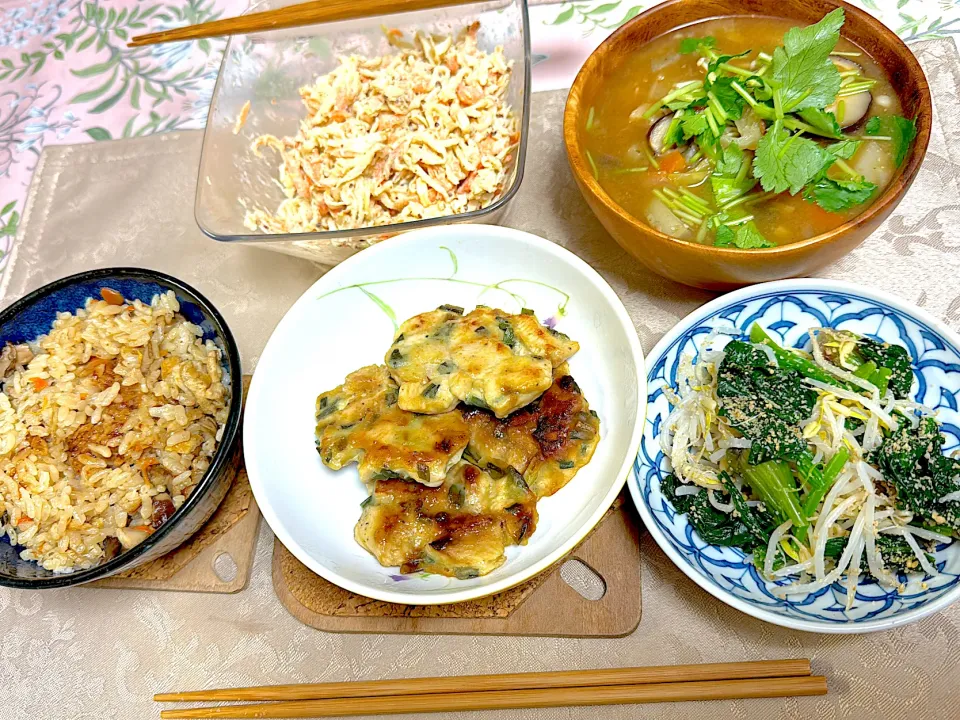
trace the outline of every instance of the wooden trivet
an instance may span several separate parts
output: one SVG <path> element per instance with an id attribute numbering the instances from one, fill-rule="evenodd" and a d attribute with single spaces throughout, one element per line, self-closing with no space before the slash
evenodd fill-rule
<path id="1" fill-rule="evenodd" d="M 633 632 L 641 620 L 640 550 L 632 507 L 618 502 L 589 536 L 563 560 L 538 576 L 516 587 L 490 597 L 462 603 L 434 606 L 411 606 L 375 601 L 344 590 L 313 573 L 295 558 L 279 541 L 275 541 L 272 574 L 275 592 L 286 609 L 303 624 L 329 632 L 359 633 L 513 635 L 572 637 L 621 637 Z M 577 575 L 587 572 L 591 569 L 602 581 L 606 591 L 600 599 L 589 599 L 576 590 L 562 575 L 575 581 Z"/>
<path id="2" fill-rule="evenodd" d="M 242 462 L 242 448 L 237 448 L 238 468 L 232 484 L 219 507 L 207 522 L 186 543 L 175 550 L 153 561 L 86 586 L 98 588 L 164 590 L 215 593 L 235 593 L 245 587 L 251 572 L 258 533 L 260 514 Z M 243 376 L 244 398 L 249 384 L 250 376 Z"/>
<path id="3" fill-rule="evenodd" d="M 260 514 L 252 493 L 245 469 L 241 469 L 222 503 L 208 522 L 185 544 L 161 558 L 103 580 L 90 583 L 87 587 L 123 589 L 138 589 L 220 593 L 233 593 L 242 589 L 248 581 L 252 567 Z"/>

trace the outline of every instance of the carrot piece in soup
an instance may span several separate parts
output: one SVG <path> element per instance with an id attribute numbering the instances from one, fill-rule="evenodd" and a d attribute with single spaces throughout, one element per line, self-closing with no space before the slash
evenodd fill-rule
<path id="1" fill-rule="evenodd" d="M 686 161 L 681 153 L 677 149 L 665 154 L 659 161 L 660 169 L 663 173 L 670 174 L 682 171 L 686 169 Z"/>

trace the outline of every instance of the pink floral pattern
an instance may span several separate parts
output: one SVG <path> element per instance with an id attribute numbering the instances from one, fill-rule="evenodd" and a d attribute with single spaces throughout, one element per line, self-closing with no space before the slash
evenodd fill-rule
<path id="1" fill-rule="evenodd" d="M 47 145 L 112 139 L 203 126 L 219 64 L 223 41 L 205 41 L 132 49 L 126 47 L 127 40 L 134 35 L 165 28 L 195 23 L 242 12 L 248 4 L 243 0 L 0 0 L 0 250 L 2 262 L 11 247 L 27 190 L 41 150 Z"/>

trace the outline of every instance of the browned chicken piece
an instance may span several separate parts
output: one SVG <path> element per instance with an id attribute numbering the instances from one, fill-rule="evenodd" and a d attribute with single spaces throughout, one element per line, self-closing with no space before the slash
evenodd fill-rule
<path id="1" fill-rule="evenodd" d="M 463 457 L 493 472 L 512 467 L 523 473 L 526 482 L 538 497 L 550 496 L 560 489 L 590 460 L 599 441 L 599 419 L 591 410 L 578 385 L 564 364 L 558 367 L 555 382 L 539 399 L 504 419 L 498 419 L 491 413 L 481 409 L 461 406 L 460 411 L 469 428 L 470 441 Z"/>
<path id="2" fill-rule="evenodd" d="M 542 325 L 530 311 L 513 314 L 480 305 L 465 315 L 463 308 L 443 304 L 437 309 L 414 316 L 400 326 L 385 360 L 392 376 L 400 384 L 399 405 L 405 410 L 428 414 L 446 413 L 455 408 L 459 402 L 488 409 L 501 418 L 533 401 L 551 386 L 554 369 L 578 351 L 579 345 L 565 335 Z"/>
<path id="3" fill-rule="evenodd" d="M 418 483 L 400 480 L 382 480 L 376 483 L 372 494 L 363 504 L 363 512 L 355 530 L 355 539 L 385 566 L 398 566 L 403 573 L 422 571 L 463 579 L 485 575 L 504 563 L 506 547 L 524 543 L 535 530 L 537 520 L 536 497 L 516 470 L 495 477 L 469 463 L 460 463 L 448 475 L 443 485 L 430 489 Z"/>
<path id="4" fill-rule="evenodd" d="M 420 415 L 400 409 L 398 405 L 398 387 L 383 366 L 367 366 L 348 375 L 343 384 L 318 396 L 316 409 L 316 434 L 318 451 L 324 464 L 337 470 L 352 462 L 358 462 L 361 480 L 368 483 L 391 478 L 413 479 L 433 487 L 441 484 L 449 469 L 459 461 L 468 439 L 467 428 L 459 414 Z"/>

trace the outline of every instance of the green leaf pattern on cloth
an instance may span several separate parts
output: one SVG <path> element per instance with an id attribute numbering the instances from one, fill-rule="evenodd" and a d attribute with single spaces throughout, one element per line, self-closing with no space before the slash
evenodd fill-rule
<path id="1" fill-rule="evenodd" d="M 225 41 L 219 40 L 169 44 L 144 48 L 126 48 L 126 43 L 133 35 L 240 14 L 248 8 L 248 0 L 3 0 L 0 4 L 0 258 L 1 273 L 14 240 L 32 174 L 44 145 L 112 140 L 203 126 Z M 553 4 L 530 3 L 534 63 L 534 90 L 567 87 L 590 52 L 612 31 L 656 3 L 651 0 L 579 0 Z M 955 2 L 922 0 L 854 0 L 856 4 L 884 20 L 908 42 L 960 34 L 960 8 Z"/>

